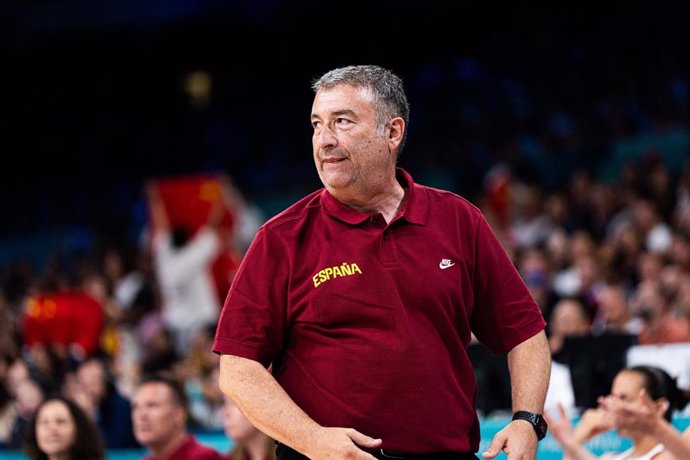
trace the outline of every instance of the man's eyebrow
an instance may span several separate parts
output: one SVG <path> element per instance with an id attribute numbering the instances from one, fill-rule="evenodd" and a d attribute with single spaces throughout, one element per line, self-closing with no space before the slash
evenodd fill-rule
<path id="1" fill-rule="evenodd" d="M 344 110 L 340 110 L 333 112 L 332 113 L 333 116 L 337 116 L 348 115 L 352 117 L 356 117 L 356 113 L 352 110 L 348 109 L 342 109 Z"/>
<path id="2" fill-rule="evenodd" d="M 337 117 L 345 115 L 355 118 L 357 118 L 356 114 L 353 110 L 349 109 L 344 109 L 340 110 L 337 110 L 330 113 L 330 117 L 331 116 Z M 317 114 L 312 113 L 311 118 L 312 120 L 316 118 L 322 118 Z"/>

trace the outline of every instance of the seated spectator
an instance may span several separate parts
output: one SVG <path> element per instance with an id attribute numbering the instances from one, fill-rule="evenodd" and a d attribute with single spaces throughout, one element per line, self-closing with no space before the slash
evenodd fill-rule
<path id="1" fill-rule="evenodd" d="M 175 374 L 184 384 L 189 404 L 189 410 L 192 423 L 201 429 L 214 431 L 223 430 L 223 419 L 222 415 L 223 401 L 223 394 L 220 390 L 218 382 L 219 370 L 219 357 L 211 351 L 216 327 L 210 327 L 195 332 L 191 337 L 189 350 L 186 357 L 175 366 Z"/>
<path id="2" fill-rule="evenodd" d="M 86 360 L 80 365 L 70 383 L 66 384 L 65 393 L 79 405 L 97 424 L 106 448 L 135 448 L 140 447 L 134 437 L 131 419 L 131 408 L 129 400 L 119 393 L 107 368 L 106 363 L 98 358 L 94 357 Z"/>
<path id="3" fill-rule="evenodd" d="M 224 397 L 223 415 L 225 432 L 228 437 L 234 441 L 232 449 L 227 456 L 231 460 L 276 460 L 275 449 L 276 445 L 274 440 L 253 426 L 230 398 Z"/>
<path id="4" fill-rule="evenodd" d="M 546 255 L 543 250 L 536 248 L 530 248 L 519 251 L 518 256 L 517 268 L 530 293 L 539 306 L 545 318 L 550 316 L 557 298 L 551 287 L 552 275 L 549 262 Z"/>
<path id="5" fill-rule="evenodd" d="M 593 320 L 592 331 L 595 334 L 601 334 L 607 332 L 618 333 L 623 334 L 638 335 L 642 327 L 642 322 L 639 318 L 635 318 L 632 314 L 623 286 L 616 284 L 608 284 L 601 291 L 599 297 L 599 307 Z"/>
<path id="6" fill-rule="evenodd" d="M 15 416 L 12 397 L 8 390 L 4 379 L 0 379 L 0 449 L 7 447 L 11 436 L 11 431 Z"/>
<path id="7" fill-rule="evenodd" d="M 560 418 L 555 418 L 545 413 L 552 435 L 563 448 L 566 455 L 563 459 L 572 460 L 592 460 L 596 458 L 582 445 L 602 433 L 615 429 L 620 436 L 632 439 L 632 447 L 622 453 L 607 453 L 599 458 L 603 459 L 627 460 L 640 459 L 669 460 L 676 458 L 665 446 L 660 438 L 652 431 L 638 429 L 625 421 L 624 417 L 616 413 L 615 406 L 616 402 L 628 402 L 643 405 L 642 395 L 647 394 L 651 399 L 650 411 L 656 416 L 670 421 L 674 410 L 683 408 L 689 401 L 678 389 L 675 380 L 662 369 L 652 366 L 635 366 L 620 370 L 613 382 L 611 393 L 608 397 L 599 399 L 599 408 L 586 410 L 577 426 L 574 430 L 562 406 Z"/>
<path id="8" fill-rule="evenodd" d="M 556 355 L 562 349 L 564 337 L 575 336 L 584 336 L 591 333 L 591 319 L 583 303 L 579 300 L 572 298 L 561 299 L 554 307 L 553 311 L 549 319 L 549 335 L 548 340 L 552 355 Z"/>
<path id="9" fill-rule="evenodd" d="M 576 406 L 575 393 L 572 382 L 571 371 L 567 364 L 559 362 L 559 353 L 562 349 L 564 340 L 568 337 L 580 337 L 589 335 L 591 331 L 591 321 L 583 303 L 577 299 L 566 298 L 559 301 L 554 307 L 549 322 L 548 340 L 552 355 L 552 364 L 549 385 L 545 402 L 545 411 L 555 411 L 559 404 L 563 406 L 569 414 L 574 412 Z"/>
<path id="10" fill-rule="evenodd" d="M 26 433 L 30 428 L 31 420 L 37 409 L 41 404 L 44 399 L 44 392 L 40 385 L 30 377 L 18 381 L 10 393 L 14 395 L 14 399 L 6 409 L 4 417 L 6 435 L 5 446 L 11 449 L 19 449 L 24 441 Z"/>
<path id="11" fill-rule="evenodd" d="M 97 427 L 81 409 L 73 402 L 61 396 L 50 396 L 38 408 L 29 426 L 24 445 L 24 451 L 30 460 L 101 460 L 105 458 L 104 448 Z"/>
<path id="12" fill-rule="evenodd" d="M 658 209 L 653 201 L 645 199 L 639 199 L 632 204 L 632 214 L 634 222 L 644 239 L 644 245 L 646 250 L 653 253 L 663 253 L 668 250 L 671 244 L 672 236 L 672 232 L 669 226 L 663 221 Z"/>
<path id="13" fill-rule="evenodd" d="M 188 413 L 186 396 L 181 383 L 169 377 L 162 375 L 154 374 L 146 377 L 142 380 L 135 391 L 132 402 L 132 418 L 135 436 L 138 442 L 147 448 L 149 453 L 145 460 L 182 460 L 186 459 L 205 460 L 222 460 L 222 455 L 213 449 L 199 443 L 187 428 Z"/>

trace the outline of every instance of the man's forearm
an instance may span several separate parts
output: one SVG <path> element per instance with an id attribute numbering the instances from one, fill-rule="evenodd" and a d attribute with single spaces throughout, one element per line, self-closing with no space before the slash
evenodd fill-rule
<path id="1" fill-rule="evenodd" d="M 520 410 L 538 413 L 543 413 L 544 404 L 550 376 L 551 364 L 551 358 L 545 333 L 542 331 L 513 348 L 508 354 L 508 361 L 512 392 L 512 407 L 514 412 Z"/>
<path id="2" fill-rule="evenodd" d="M 224 394 L 231 398 L 253 425 L 272 438 L 301 452 L 305 451 L 321 427 L 304 412 L 289 396 L 266 369 L 259 363 L 255 361 L 230 355 L 222 355 L 220 359 L 220 387 Z"/>

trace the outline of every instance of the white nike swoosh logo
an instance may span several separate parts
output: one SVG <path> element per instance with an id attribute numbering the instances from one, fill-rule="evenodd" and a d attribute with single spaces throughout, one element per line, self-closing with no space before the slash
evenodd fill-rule
<path id="1" fill-rule="evenodd" d="M 455 263 L 453 262 L 447 263 L 445 264 L 442 262 L 439 263 L 439 268 L 442 269 L 446 269 L 455 265 Z"/>

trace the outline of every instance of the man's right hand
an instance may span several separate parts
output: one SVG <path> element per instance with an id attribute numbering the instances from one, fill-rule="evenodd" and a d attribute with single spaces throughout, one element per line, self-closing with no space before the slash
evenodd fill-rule
<path id="1" fill-rule="evenodd" d="M 340 428 L 322 427 L 316 432 L 309 449 L 304 454 L 312 460 L 350 459 L 367 460 L 374 460 L 375 457 L 362 449 L 377 449 L 381 447 L 382 443 L 382 439 L 375 439 L 365 435 L 351 428 Z"/>

